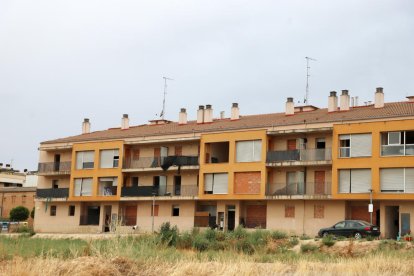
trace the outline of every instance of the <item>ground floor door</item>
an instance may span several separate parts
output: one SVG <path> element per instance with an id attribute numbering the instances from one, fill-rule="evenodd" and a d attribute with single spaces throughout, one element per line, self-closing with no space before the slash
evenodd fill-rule
<path id="1" fill-rule="evenodd" d="M 100 211 L 100 206 L 88 206 L 87 209 L 87 225 L 99 225 Z"/>
<path id="2" fill-rule="evenodd" d="M 385 206 L 385 238 L 394 239 L 396 239 L 398 235 L 399 229 L 399 206 Z"/>
<path id="3" fill-rule="evenodd" d="M 227 206 L 227 230 L 232 231 L 234 230 L 235 226 L 235 206 L 231 205 L 232 206 Z"/>
<path id="4" fill-rule="evenodd" d="M 325 192 L 325 171 L 315 171 L 314 174 L 314 181 L 315 179 L 314 188 L 314 193 L 318 195 L 324 194 Z"/>
<path id="5" fill-rule="evenodd" d="M 104 232 L 109 232 L 110 230 L 111 222 L 111 218 L 112 206 L 110 205 L 108 205 L 104 207 L 104 219 L 105 217 L 104 226 Z"/>

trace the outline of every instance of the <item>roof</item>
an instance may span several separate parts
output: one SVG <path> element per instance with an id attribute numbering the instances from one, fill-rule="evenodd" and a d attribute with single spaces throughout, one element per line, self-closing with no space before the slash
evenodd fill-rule
<path id="1" fill-rule="evenodd" d="M 113 128 L 107 130 L 99 131 L 42 142 L 41 144 L 64 143 L 70 143 L 100 140 L 113 140 L 140 137 L 152 136 L 173 135 L 191 133 L 198 133 L 234 130 L 284 126 L 303 124 L 330 123 L 349 121 L 362 120 L 385 119 L 403 117 L 414 116 L 414 102 L 397 102 L 393 103 L 386 103 L 383 108 L 375 108 L 374 105 L 351 107 L 349 111 L 344 111 L 328 112 L 327 108 L 297 113 L 293 115 L 285 115 L 285 113 L 278 113 L 240 116 L 239 120 L 221 119 L 216 119 L 211 123 L 199 124 L 195 121 L 189 121 L 187 124 L 181 125 L 176 122 L 158 125 L 147 125 L 131 126 L 129 129 Z"/>

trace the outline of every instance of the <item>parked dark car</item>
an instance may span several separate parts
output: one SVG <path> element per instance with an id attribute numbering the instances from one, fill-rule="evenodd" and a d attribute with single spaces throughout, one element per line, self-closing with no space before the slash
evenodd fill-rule
<path id="1" fill-rule="evenodd" d="M 372 236 L 376 237 L 380 235 L 379 227 L 362 220 L 346 220 L 337 223 L 331 227 L 319 229 L 321 230 L 317 233 L 321 238 L 330 234 L 337 236 L 355 237 L 355 239 L 359 239 L 366 236 Z"/>

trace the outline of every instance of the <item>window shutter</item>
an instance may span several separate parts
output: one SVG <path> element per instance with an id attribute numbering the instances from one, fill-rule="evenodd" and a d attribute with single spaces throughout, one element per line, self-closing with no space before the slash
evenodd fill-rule
<path id="1" fill-rule="evenodd" d="M 339 170 L 339 193 L 350 193 L 350 170 Z"/>
<path id="2" fill-rule="evenodd" d="M 391 169 L 381 169 L 380 172 L 380 179 L 381 191 L 386 192 L 400 192 L 404 191 L 404 169 L 400 168 Z"/>
<path id="3" fill-rule="evenodd" d="M 414 193 L 414 168 L 405 168 L 405 192 L 408 193 Z"/>
<path id="4" fill-rule="evenodd" d="M 254 143 L 253 151 L 254 151 L 253 157 L 253 161 L 261 161 L 261 157 L 262 141 L 260 140 L 256 140 L 252 142 Z"/>
<path id="5" fill-rule="evenodd" d="M 160 196 L 164 196 L 167 192 L 167 177 L 165 176 L 159 176 L 159 194 Z"/>
<path id="6" fill-rule="evenodd" d="M 228 174 L 226 173 L 221 173 L 217 174 L 214 174 L 213 177 L 213 194 L 227 194 L 228 192 Z"/>
<path id="7" fill-rule="evenodd" d="M 248 162 L 252 160 L 253 158 L 252 141 L 238 141 L 240 142 L 236 142 L 236 161 L 239 162 Z"/>
<path id="8" fill-rule="evenodd" d="M 76 152 L 76 169 L 82 169 L 83 167 L 83 152 Z"/>
<path id="9" fill-rule="evenodd" d="M 369 169 L 354 169 L 352 170 L 351 171 L 351 193 L 368 193 L 371 188 L 371 170 Z"/>
<path id="10" fill-rule="evenodd" d="M 351 137 L 351 157 L 356 157 L 371 156 L 372 142 L 372 135 L 370 134 L 353 134 Z"/>
<path id="11" fill-rule="evenodd" d="M 74 196 L 80 196 L 81 190 L 82 179 L 74 179 Z"/>
<path id="12" fill-rule="evenodd" d="M 211 174 L 205 174 L 204 177 L 204 191 L 207 192 L 212 192 L 213 190 L 213 175 Z"/>
<path id="13" fill-rule="evenodd" d="M 82 196 L 91 196 L 92 194 L 92 178 L 86 178 L 82 179 Z"/>
<path id="14" fill-rule="evenodd" d="M 103 150 L 99 153 L 101 154 L 100 159 L 100 167 L 103 168 L 113 168 L 113 163 L 114 151 L 112 150 Z"/>

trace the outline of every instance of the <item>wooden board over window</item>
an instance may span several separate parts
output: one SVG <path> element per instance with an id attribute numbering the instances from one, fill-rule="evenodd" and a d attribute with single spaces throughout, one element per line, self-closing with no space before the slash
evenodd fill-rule
<path id="1" fill-rule="evenodd" d="M 246 228 L 255 228 L 259 227 L 262 228 L 266 228 L 266 214 L 267 210 L 266 205 L 247 205 L 246 208 Z"/>

